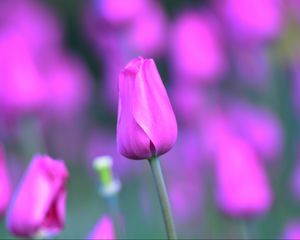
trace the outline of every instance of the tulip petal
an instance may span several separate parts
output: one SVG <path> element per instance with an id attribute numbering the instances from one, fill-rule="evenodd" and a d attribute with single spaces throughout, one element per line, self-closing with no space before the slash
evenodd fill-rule
<path id="1" fill-rule="evenodd" d="M 160 155 L 170 150 L 176 140 L 177 132 L 177 126 L 175 117 L 166 91 L 154 62 L 152 59 L 142 61 L 140 69 L 136 78 L 133 97 L 133 114 L 136 121 L 148 136 L 153 144 L 155 149 L 154 155 Z"/>

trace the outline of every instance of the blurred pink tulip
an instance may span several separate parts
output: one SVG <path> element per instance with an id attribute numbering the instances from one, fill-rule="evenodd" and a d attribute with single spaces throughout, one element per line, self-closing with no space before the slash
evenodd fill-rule
<path id="1" fill-rule="evenodd" d="M 187 126 L 191 126 L 198 122 L 199 118 L 204 111 L 206 105 L 205 102 L 205 97 L 203 93 L 200 89 L 188 86 L 182 82 L 182 84 L 175 84 L 170 91 L 171 93 L 171 99 L 174 106 L 174 110 L 179 122 Z"/>
<path id="2" fill-rule="evenodd" d="M 13 0 L 9 1 L 6 1 L 6 5 L 4 9 L 3 7 L 1 13 L 3 24 L 7 27 L 16 31 L 27 41 L 32 51 L 39 56 L 52 49 L 58 45 L 61 44 L 63 35 L 60 23 L 55 15 L 46 5 L 42 4 L 42 1 L 26 0 L 18 1 L 20 0 Z"/>
<path id="3" fill-rule="evenodd" d="M 288 223 L 285 227 L 284 231 L 281 238 L 283 240 L 299 240 L 300 238 L 300 221 L 298 220 L 294 220 L 290 222 L 288 222 Z"/>
<path id="4" fill-rule="evenodd" d="M 252 217 L 263 214 L 270 209 L 272 202 L 272 194 L 267 177 L 251 146 L 244 141 L 234 136 L 221 136 L 219 144 L 216 148 L 216 163 L 217 189 L 217 201 L 221 209 L 227 214 L 233 217 L 243 218 L 248 217 Z"/>
<path id="5" fill-rule="evenodd" d="M 11 195 L 11 184 L 8 175 L 6 164 L 6 159 L 3 147 L 0 144 L 0 197 L 0 215 L 4 214 L 9 203 Z"/>
<path id="6" fill-rule="evenodd" d="M 278 118 L 271 112 L 259 107 L 256 107 L 245 104 L 235 104 L 230 107 L 229 113 L 233 123 L 236 127 L 241 136 L 248 140 L 251 145 L 267 160 L 277 160 L 280 156 L 283 146 L 283 130 L 280 123 Z"/>
<path id="7" fill-rule="evenodd" d="M 161 155 L 169 151 L 175 143 L 177 135 L 177 123 L 167 93 L 153 59 L 144 59 L 140 57 L 129 62 L 119 75 L 119 102 L 117 132 L 117 143 L 119 152 L 127 158 L 136 159 L 145 159 Z"/>
<path id="8" fill-rule="evenodd" d="M 220 4 L 226 21 L 229 25 L 233 33 L 237 38 L 247 40 L 264 40 L 272 38 L 278 35 L 280 29 L 281 21 L 281 15 L 280 0 L 242 0 L 244 1 L 236 0 L 226 0 L 221 2 L 216 1 L 217 4 Z"/>
<path id="9" fill-rule="evenodd" d="M 187 12 L 178 17 L 172 29 L 170 38 L 171 40 L 170 47 L 172 66 L 175 75 L 179 77 L 179 81 L 182 78 L 191 82 L 209 82 L 218 80 L 220 76 L 225 72 L 226 64 L 223 51 L 218 33 L 218 29 L 215 18 L 207 14 L 203 14 L 196 12 Z"/>
<path id="10" fill-rule="evenodd" d="M 14 195 L 13 200 L 10 206 L 7 218 L 7 227 L 12 234 L 22 237 L 33 237 L 39 234 L 50 236 L 57 234 L 64 228 L 65 219 L 66 185 L 68 177 L 68 171 L 63 162 L 54 160 L 48 156 L 36 155 L 32 160 L 18 187 L 18 188 Z"/>
<path id="11" fill-rule="evenodd" d="M 45 65 L 45 70 L 44 75 L 46 79 L 47 87 L 47 106 L 50 113 L 63 118 L 73 118 L 75 113 L 80 113 L 87 105 L 89 99 L 91 87 L 91 77 L 86 67 L 83 62 L 79 59 L 70 55 L 60 53 L 49 57 L 48 61 Z"/>
<path id="12" fill-rule="evenodd" d="M 148 4 L 149 6 L 139 13 L 134 21 L 127 31 L 128 39 L 129 44 L 131 49 L 136 53 L 141 55 L 148 56 L 160 55 L 163 51 L 165 47 L 166 42 L 167 30 L 167 20 L 164 12 L 158 2 L 154 3 L 152 2 Z"/>
<path id="13" fill-rule="evenodd" d="M 30 112 L 42 106 L 45 100 L 45 87 L 30 49 L 27 43 L 23 37 L 15 32 L 12 31 L 2 32 L 0 36 L 0 86 L 1 84 L 0 92 L 0 105 L 7 111 Z"/>
<path id="14" fill-rule="evenodd" d="M 98 0 L 94 0 L 94 3 L 99 14 L 102 17 L 107 21 L 111 23 L 116 25 L 125 24 L 133 20 L 139 13 L 144 7 L 144 3 L 145 4 L 147 0 Z"/>
<path id="15" fill-rule="evenodd" d="M 108 216 L 104 215 L 99 221 L 95 227 L 92 232 L 88 237 L 87 239 L 94 240 L 112 240 L 116 239 L 115 231 L 114 226 L 113 220 Z"/>

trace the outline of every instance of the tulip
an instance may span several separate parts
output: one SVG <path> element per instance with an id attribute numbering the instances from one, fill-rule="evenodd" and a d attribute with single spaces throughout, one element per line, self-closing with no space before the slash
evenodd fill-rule
<path id="1" fill-rule="evenodd" d="M 225 213 L 233 217 L 251 217 L 263 214 L 270 208 L 272 201 L 272 194 L 266 174 L 261 166 L 253 149 L 244 141 L 234 136 L 226 136 L 220 140 L 216 155 L 217 156 L 216 163 L 217 187 L 217 200 L 220 207 Z"/>
<path id="2" fill-rule="evenodd" d="M 147 1 L 148 0 L 121 0 L 123 1 L 115 0 L 94 0 L 95 6 L 95 8 L 101 17 L 102 17 L 107 21 L 111 23 L 116 25 L 120 25 L 128 23 L 133 20 L 144 7 L 144 6 Z"/>
<path id="3" fill-rule="evenodd" d="M 227 23 L 228 23 L 234 35 L 239 38 L 254 39 L 265 40 L 277 36 L 280 29 L 281 22 L 281 18 L 280 7 L 279 1 L 275 0 L 242 0 L 244 1 L 236 0 L 227 0 L 217 3 L 222 5 L 221 7 Z"/>
<path id="4" fill-rule="evenodd" d="M 29 44 L 31 49 L 38 54 L 39 58 L 43 56 L 54 48 L 59 46 L 62 42 L 63 34 L 62 28 L 60 22 L 57 18 L 55 13 L 50 10 L 50 8 L 41 1 L 0 1 L 6 3 L 5 9 L 2 5 L 1 8 L 1 18 L 7 26 L 5 27 L 11 28 L 15 30 L 23 36 Z"/>
<path id="5" fill-rule="evenodd" d="M 5 212 L 10 200 L 11 192 L 11 185 L 8 177 L 6 165 L 5 160 L 5 156 L 3 147 L 0 146 L 0 196 L 1 194 L 0 203 L 0 215 L 1 215 Z"/>
<path id="6" fill-rule="evenodd" d="M 231 118 L 241 136 L 245 138 L 266 160 L 270 160 L 277 159 L 281 152 L 283 147 L 283 131 L 280 123 L 278 118 L 271 112 L 266 109 L 260 108 L 255 108 L 252 106 L 245 104 L 236 104 L 231 106 L 229 112 Z"/>
<path id="7" fill-rule="evenodd" d="M 7 227 L 12 234 L 22 237 L 33 237 L 42 234 L 48 237 L 59 233 L 63 228 L 65 220 L 66 185 L 68 177 L 68 171 L 63 162 L 54 160 L 48 156 L 40 155 L 36 155 L 32 160 L 15 193 L 11 204 L 9 210 L 7 218 Z"/>
<path id="8" fill-rule="evenodd" d="M 118 114 L 117 137 L 117 143 L 119 152 L 126 157 L 132 159 L 147 159 L 164 154 L 170 150 L 176 141 L 177 133 L 177 123 L 167 94 L 153 59 L 144 59 L 140 57 L 129 62 L 119 75 L 119 105 Z"/>
<path id="9" fill-rule="evenodd" d="M 109 216 L 104 215 L 99 221 L 89 236 L 88 239 L 93 240 L 112 240 L 116 239 L 115 234 L 114 226 L 113 221 Z"/>
<path id="10" fill-rule="evenodd" d="M 85 108 L 88 102 L 90 94 L 90 80 L 91 78 L 87 70 L 85 65 L 80 60 L 74 56 L 62 53 L 56 53 L 48 58 L 48 63 L 44 66 L 49 70 L 45 72 L 45 77 L 47 80 L 47 106 L 48 111 L 53 115 L 63 118 L 74 117 L 75 114 L 81 112 L 81 110 Z"/>
<path id="11" fill-rule="evenodd" d="M 130 46 L 130 48 L 143 55 L 149 56 L 158 55 L 162 54 L 165 46 L 166 40 L 167 20 L 164 12 L 161 6 L 160 6 L 158 2 L 156 4 L 152 3 L 140 13 L 132 24 L 127 33 L 128 35 L 128 43 Z"/>
<path id="12" fill-rule="evenodd" d="M 45 87 L 39 72 L 31 50 L 27 42 L 22 35 L 12 31 L 5 31 L 0 36 L 0 86 L 1 84 L 0 93 L 0 104 L 5 110 L 10 111 L 30 112 L 39 108 L 43 105 L 45 98 Z"/>
<path id="13" fill-rule="evenodd" d="M 178 80 L 184 80 L 192 84 L 200 82 L 215 82 L 223 75 L 226 68 L 226 63 L 222 46 L 219 36 L 216 20 L 207 14 L 207 15 L 196 12 L 187 12 L 179 16 L 172 28 L 171 35 L 171 41 L 170 45 L 171 51 L 171 56 L 174 74 Z"/>

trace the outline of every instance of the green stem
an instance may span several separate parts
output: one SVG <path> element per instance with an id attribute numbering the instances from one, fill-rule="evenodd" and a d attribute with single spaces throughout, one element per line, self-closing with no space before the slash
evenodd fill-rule
<path id="1" fill-rule="evenodd" d="M 158 192 L 161 208 L 164 219 L 168 239 L 177 239 L 175 227 L 171 211 L 171 209 L 168 197 L 164 180 L 159 160 L 158 158 L 154 157 L 155 158 L 148 159 L 150 164 L 157 191 Z"/>
<path id="2" fill-rule="evenodd" d="M 249 229 L 248 222 L 246 220 L 242 220 L 240 221 L 241 225 L 241 235 L 242 239 L 246 240 L 251 239 Z"/>

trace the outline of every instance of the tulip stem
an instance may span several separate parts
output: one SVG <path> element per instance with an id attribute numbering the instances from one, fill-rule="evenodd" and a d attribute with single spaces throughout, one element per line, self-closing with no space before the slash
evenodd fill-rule
<path id="1" fill-rule="evenodd" d="M 167 192 L 165 183 L 160 164 L 159 159 L 155 157 L 148 159 L 150 164 L 153 176 L 158 194 L 160 202 L 162 212 L 165 224 L 166 231 L 167 233 L 168 239 L 177 239 L 175 227 L 173 219 L 170 205 Z"/>

